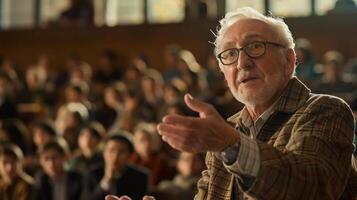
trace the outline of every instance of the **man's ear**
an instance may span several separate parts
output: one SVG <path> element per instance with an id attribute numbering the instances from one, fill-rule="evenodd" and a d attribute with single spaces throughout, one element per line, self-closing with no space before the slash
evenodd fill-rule
<path id="1" fill-rule="evenodd" d="M 288 49 L 287 50 L 286 58 L 287 60 L 287 64 L 285 73 L 286 75 L 290 75 L 294 73 L 295 66 L 296 62 L 296 55 L 294 50 L 290 48 Z"/>

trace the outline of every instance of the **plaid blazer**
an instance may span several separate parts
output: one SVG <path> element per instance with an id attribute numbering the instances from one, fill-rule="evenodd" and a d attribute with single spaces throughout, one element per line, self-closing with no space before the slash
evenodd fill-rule
<path id="1" fill-rule="evenodd" d="M 297 200 L 319 200 L 342 199 L 353 199 L 357 191 L 356 173 L 351 169 L 351 157 L 354 149 L 353 140 L 354 120 L 351 110 L 343 100 L 333 96 L 312 94 L 308 88 L 296 78 L 292 78 L 284 92 L 279 98 L 275 107 L 275 111 L 268 119 L 256 137 L 260 152 L 260 169 L 251 187 L 246 188 L 237 181 L 233 184 L 234 179 L 239 178 L 241 174 L 229 173 L 217 155 L 209 151 L 206 156 L 207 170 L 202 172 L 202 176 L 197 185 L 198 189 L 195 200 L 203 199 L 212 200 L 221 199 L 225 200 L 238 199 L 237 195 L 232 197 L 233 185 L 238 185 L 238 189 L 244 199 Z M 242 122 L 242 112 L 248 112 L 244 109 L 227 120 L 233 122 L 242 134 L 248 134 Z M 345 189 L 348 190 L 348 196 L 344 194 Z M 346 187 L 348 182 L 350 186 Z"/>

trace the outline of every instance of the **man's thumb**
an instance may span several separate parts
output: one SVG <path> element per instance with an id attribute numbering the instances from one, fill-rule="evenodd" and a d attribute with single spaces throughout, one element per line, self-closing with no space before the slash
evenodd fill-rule
<path id="1" fill-rule="evenodd" d="M 192 110 L 199 113 L 200 115 L 200 117 L 205 117 L 209 114 L 216 114 L 216 112 L 214 108 L 209 104 L 194 98 L 189 94 L 187 93 L 184 97 L 185 102 L 188 107 Z"/>

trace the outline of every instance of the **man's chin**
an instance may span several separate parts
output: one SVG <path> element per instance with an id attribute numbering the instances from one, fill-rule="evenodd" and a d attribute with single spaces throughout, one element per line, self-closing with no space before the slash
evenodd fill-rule
<path id="1" fill-rule="evenodd" d="M 259 105 L 263 103 L 268 99 L 271 97 L 268 95 L 258 95 L 256 91 L 255 94 L 247 95 L 235 95 L 234 97 L 240 102 L 246 105 L 254 106 L 255 105 Z"/>

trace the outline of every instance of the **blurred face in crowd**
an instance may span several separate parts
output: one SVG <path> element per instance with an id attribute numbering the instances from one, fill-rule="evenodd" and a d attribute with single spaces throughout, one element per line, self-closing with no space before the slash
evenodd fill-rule
<path id="1" fill-rule="evenodd" d="M 142 88 L 145 91 L 150 92 L 154 92 L 155 88 L 155 83 L 153 79 L 149 77 L 143 77 L 141 82 Z"/>
<path id="2" fill-rule="evenodd" d="M 15 179 L 17 175 L 18 170 L 20 167 L 20 163 L 17 158 L 14 157 L 9 155 L 1 155 L 0 158 L 0 174 L 2 178 L 2 179 L 10 181 Z"/>
<path id="3" fill-rule="evenodd" d="M 172 67 L 176 66 L 178 58 L 178 57 L 177 53 L 172 52 L 168 51 L 169 52 L 164 52 L 164 60 L 166 64 L 168 67 Z"/>
<path id="4" fill-rule="evenodd" d="M 52 138 L 53 136 L 49 133 L 43 129 L 39 127 L 34 127 L 33 132 L 33 141 L 36 146 L 36 147 L 40 147 L 42 146 Z"/>
<path id="5" fill-rule="evenodd" d="M 127 68 L 126 72 L 125 73 L 125 80 L 130 81 L 134 81 L 139 80 L 140 76 L 140 72 L 134 67 L 130 68 Z"/>
<path id="6" fill-rule="evenodd" d="M 86 128 L 81 131 L 79 136 L 78 141 L 79 148 L 80 148 L 82 152 L 92 153 L 95 152 L 96 149 L 100 141 L 100 139 L 95 136 L 91 133 L 89 129 Z"/>
<path id="7" fill-rule="evenodd" d="M 324 76 L 325 80 L 327 80 L 329 82 L 333 83 L 338 80 L 340 75 L 339 76 L 339 72 L 338 68 L 341 67 L 335 62 L 327 62 L 324 67 Z"/>
<path id="8" fill-rule="evenodd" d="M 134 137 L 134 145 L 136 152 L 141 156 L 139 157 L 147 158 L 152 152 L 152 145 L 153 145 L 151 136 L 150 135 L 150 134 L 142 130 L 139 130 L 135 132 Z"/>
<path id="9" fill-rule="evenodd" d="M 208 69 L 217 70 L 218 66 L 218 63 L 216 57 L 214 55 L 210 55 L 207 60 L 207 67 Z"/>
<path id="10" fill-rule="evenodd" d="M 178 97 L 179 96 L 175 90 L 172 86 L 166 86 L 164 89 L 164 101 L 168 104 L 169 104 L 173 103 L 177 101 Z"/>
<path id="11" fill-rule="evenodd" d="M 274 45 L 267 44 L 265 53 L 257 58 L 250 58 L 247 54 L 242 51 L 240 51 L 237 62 L 227 66 L 220 63 L 221 68 L 227 81 L 229 87 L 234 97 L 241 102 L 251 107 L 267 106 L 275 101 L 285 87 L 293 71 L 295 60 L 293 50 Z M 230 26 L 225 33 L 219 48 L 222 51 L 232 48 L 241 48 L 255 41 L 267 41 L 285 45 L 278 41 L 278 35 L 274 29 L 264 22 L 253 19 L 243 19 Z"/>
<path id="12" fill-rule="evenodd" d="M 116 171 L 121 171 L 128 161 L 130 154 L 128 147 L 124 142 L 116 140 L 109 140 L 106 144 L 103 153 L 104 160 L 105 162 L 105 166 Z"/>
<path id="13" fill-rule="evenodd" d="M 41 153 L 40 158 L 40 162 L 42 167 L 44 171 L 49 177 L 53 178 L 57 178 L 62 177 L 62 176 L 64 173 L 64 164 L 66 160 L 65 155 L 62 155 L 61 153 L 54 149 L 49 149 Z"/>
<path id="14" fill-rule="evenodd" d="M 67 87 L 65 91 L 66 98 L 67 102 L 81 102 L 82 98 L 82 96 L 79 92 L 74 89 L 70 87 Z"/>
<path id="15" fill-rule="evenodd" d="M 186 152 L 181 152 L 179 158 L 177 162 L 177 170 L 184 176 L 189 177 L 187 176 L 192 176 L 199 175 L 200 173 L 204 168 L 204 164 L 203 160 L 199 158 L 197 154 L 190 153 Z"/>
<path id="16" fill-rule="evenodd" d="M 62 133 L 73 128 L 74 128 L 79 125 L 80 122 L 79 122 L 74 113 L 70 111 L 64 107 L 59 109 L 56 120 L 56 127 L 58 132 L 61 133 Z"/>
<path id="17" fill-rule="evenodd" d="M 73 83 L 82 82 L 80 81 L 85 81 L 85 76 L 83 72 L 84 71 L 82 71 L 78 68 L 74 68 L 73 70 L 72 68 L 71 75 L 71 82 Z"/>
<path id="18" fill-rule="evenodd" d="M 33 69 L 30 69 L 26 71 L 26 83 L 29 89 L 35 89 L 39 87 L 40 87 L 40 83 L 38 75 Z"/>
<path id="19" fill-rule="evenodd" d="M 100 66 L 99 70 L 102 70 L 106 72 L 110 72 L 111 68 L 111 62 L 107 56 L 103 55 L 99 58 L 99 66 Z"/>

